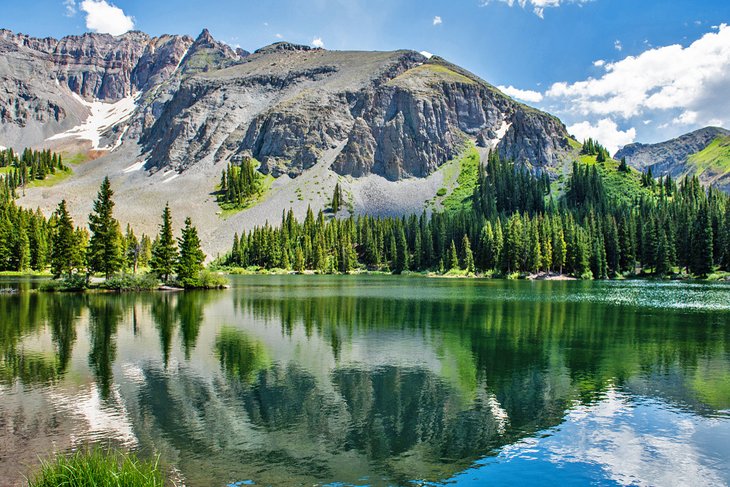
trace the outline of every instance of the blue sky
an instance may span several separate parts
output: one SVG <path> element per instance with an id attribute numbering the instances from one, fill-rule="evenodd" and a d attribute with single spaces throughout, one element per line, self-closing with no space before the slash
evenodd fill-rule
<path id="1" fill-rule="evenodd" d="M 49 0 L 21 1 L 2 0 L 2 27 L 40 37 L 103 31 L 114 33 L 132 28 L 154 35 L 169 33 L 196 35 L 205 27 L 218 39 L 251 51 L 279 40 L 322 45 L 327 49 L 388 50 L 407 48 L 437 54 L 468 69 L 522 101 L 560 116 L 577 137 L 596 136 L 611 149 L 632 141 L 655 142 L 710 124 L 730 126 L 730 26 L 730 0 L 308 0 L 251 0 Z"/>

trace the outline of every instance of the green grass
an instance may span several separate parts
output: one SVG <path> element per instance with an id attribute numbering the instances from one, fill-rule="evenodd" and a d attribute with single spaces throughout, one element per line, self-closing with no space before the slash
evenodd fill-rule
<path id="1" fill-rule="evenodd" d="M 480 157 L 476 147 L 470 145 L 462 154 L 458 161 L 458 167 L 459 171 L 457 179 L 457 187 L 443 200 L 442 204 L 447 211 L 455 211 L 467 207 L 471 204 L 471 199 L 478 180 L 478 169 L 480 162 Z"/>
<path id="2" fill-rule="evenodd" d="M 65 165 L 68 164 L 78 165 L 87 162 L 89 159 L 88 154 L 84 153 L 76 153 L 72 155 L 65 153 L 61 156 L 63 156 L 63 162 Z"/>
<path id="3" fill-rule="evenodd" d="M 229 217 L 254 206 L 264 198 L 271 188 L 274 181 L 273 175 L 265 175 L 262 180 L 261 185 L 261 191 L 256 195 L 248 200 L 242 205 L 238 205 L 226 202 L 218 201 L 218 204 L 222 211 L 219 216 L 224 219 Z"/>
<path id="4" fill-rule="evenodd" d="M 58 455 L 54 460 L 42 462 L 40 470 L 37 474 L 29 479 L 29 487 L 56 487 L 60 486 L 71 487 L 162 487 L 165 482 L 164 476 L 157 461 L 153 462 L 147 462 L 139 460 L 136 455 L 118 452 L 104 452 L 98 449 L 86 451 L 81 451 L 68 455 Z"/>
<path id="5" fill-rule="evenodd" d="M 414 78 L 419 78 L 434 82 L 446 82 L 466 84 L 472 85 L 477 84 L 474 80 L 443 65 L 434 63 L 427 63 L 410 69 L 388 82 L 387 85 L 396 85 Z"/>
<path id="6" fill-rule="evenodd" d="M 692 155 L 688 159 L 689 163 L 696 169 L 697 174 L 709 172 L 715 175 L 722 175 L 730 172 L 730 136 L 726 137 L 718 137 L 709 145 L 704 150 Z"/>
<path id="7" fill-rule="evenodd" d="M 28 186 L 29 188 L 36 187 L 50 187 L 56 184 L 69 178 L 72 174 L 71 168 L 66 168 L 68 169 L 62 170 L 56 169 L 55 174 L 51 174 L 47 175 L 45 179 L 41 180 L 35 180 L 29 183 Z"/>
<path id="8" fill-rule="evenodd" d="M 640 174 L 632 168 L 629 173 L 618 171 L 619 162 L 612 159 L 609 159 L 603 163 L 597 163 L 596 156 L 584 155 L 579 155 L 579 162 L 589 165 L 596 165 L 602 178 L 607 195 L 611 198 L 628 202 L 632 202 L 637 198 L 641 196 L 648 196 L 652 195 L 651 191 L 641 185 Z"/>

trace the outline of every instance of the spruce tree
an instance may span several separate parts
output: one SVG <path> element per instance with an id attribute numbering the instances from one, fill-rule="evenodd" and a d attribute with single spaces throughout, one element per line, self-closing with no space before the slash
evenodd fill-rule
<path id="1" fill-rule="evenodd" d="M 698 211 L 693 225 L 690 270 L 695 276 L 705 277 L 712 272 L 713 262 L 713 234 L 708 204 L 703 202 Z"/>
<path id="2" fill-rule="evenodd" d="M 448 270 L 459 270 L 459 262 L 457 250 L 454 241 L 452 240 L 450 245 L 448 265 Z"/>
<path id="3" fill-rule="evenodd" d="M 465 233 L 462 240 L 463 263 L 463 267 L 467 272 L 469 274 L 473 274 L 475 271 L 475 264 L 470 242 L 468 237 Z"/>
<path id="4" fill-rule="evenodd" d="M 303 273 L 305 269 L 305 264 L 304 255 L 301 247 L 297 246 L 295 253 L 295 259 L 294 270 L 298 273 Z"/>
<path id="5" fill-rule="evenodd" d="M 89 217 L 89 228 L 91 232 L 88 251 L 88 264 L 90 273 L 103 272 L 107 280 L 122 268 L 124 261 L 122 246 L 122 237 L 119 223 L 113 216 L 113 210 L 114 204 L 112 200 L 113 193 L 108 176 L 105 177 L 93 205 L 93 209 Z"/>
<path id="6" fill-rule="evenodd" d="M 73 221 L 70 216 L 67 209 L 65 200 L 61 200 L 54 214 L 56 222 L 52 232 L 51 270 L 54 277 L 57 278 L 63 275 L 71 275 L 78 259 L 78 252 L 77 241 L 74 229 Z"/>
<path id="7" fill-rule="evenodd" d="M 171 212 L 168 204 L 163 211 L 159 234 L 153 247 L 150 263 L 151 270 L 158 275 L 161 280 L 166 283 L 173 273 L 177 259 L 177 250 L 173 236 Z"/>
<path id="8" fill-rule="evenodd" d="M 192 224 L 191 218 L 189 216 L 185 221 L 181 236 L 178 240 L 179 250 L 179 254 L 176 265 L 176 270 L 179 280 L 187 285 L 193 283 L 198 277 L 203 268 L 203 263 L 205 259 L 205 255 L 202 250 L 200 240 L 196 229 Z"/>

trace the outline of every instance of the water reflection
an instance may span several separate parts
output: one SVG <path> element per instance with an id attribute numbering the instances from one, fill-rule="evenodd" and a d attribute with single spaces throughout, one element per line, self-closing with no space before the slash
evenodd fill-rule
<path id="1" fill-rule="evenodd" d="M 606 467 L 625 445 L 618 432 L 629 428 L 633 435 L 660 437 L 679 452 L 691 450 L 704 478 L 730 480 L 727 470 L 706 463 L 703 452 L 712 441 L 702 436 L 657 434 L 665 427 L 664 405 L 698 431 L 712 422 L 719 433 L 730 435 L 730 342 L 729 311 L 718 304 L 730 298 L 729 286 L 705 286 L 701 290 L 710 306 L 698 308 L 693 290 L 660 284 L 548 283 L 292 277 L 288 278 L 241 278 L 230 292 L 211 293 L 65 296 L 24 293 L 0 297 L 0 396 L 0 424 L 9 425 L 15 413 L 32 410 L 50 426 L 37 436 L 75 442 L 128 438 L 123 442 L 147 453 L 157 452 L 182 471 L 189 485 L 219 485 L 248 478 L 264 485 L 318 484 L 337 481 L 355 485 L 405 484 L 414 479 L 468 483 L 470 479 L 507 479 L 507 451 L 523 453 L 547 442 L 551 447 L 536 451 L 547 475 L 558 475 L 546 465 L 571 463 L 579 480 L 627 483 L 644 479 L 667 458 L 658 455 L 616 474 Z M 581 444 L 560 433 L 583 418 L 596 424 L 613 406 L 617 421 L 604 424 L 604 438 L 586 434 Z M 655 406 L 644 411 L 641 424 L 624 413 L 647 399 Z M 679 308 L 673 304 L 680 297 L 695 301 L 692 307 Z M 13 428 L 3 426 L 0 439 L 15 440 Z M 730 443 L 709 450 L 730 454 Z M 5 457 L 0 450 L 0 471 L 9 470 Z M 28 460 L 44 450 L 28 448 Z"/>

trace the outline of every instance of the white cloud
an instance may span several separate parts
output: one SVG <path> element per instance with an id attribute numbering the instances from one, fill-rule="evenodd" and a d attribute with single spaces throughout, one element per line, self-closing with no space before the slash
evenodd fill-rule
<path id="1" fill-rule="evenodd" d="M 64 4 L 66 11 L 65 15 L 68 17 L 72 17 L 73 16 L 77 13 L 76 4 L 75 0 L 64 0 Z"/>
<path id="2" fill-rule="evenodd" d="M 620 40 L 615 40 L 614 43 L 614 47 L 617 51 L 621 52 L 623 50 L 623 46 Z"/>
<path id="3" fill-rule="evenodd" d="M 536 15 L 543 19 L 545 8 L 554 8 L 566 4 L 575 4 L 582 5 L 590 2 L 594 0 L 482 0 L 480 5 L 486 6 L 491 3 L 498 2 L 505 3 L 510 7 L 517 5 L 523 8 L 530 7 Z"/>
<path id="4" fill-rule="evenodd" d="M 531 90 L 524 90 L 516 88 L 511 85 L 507 87 L 503 86 L 498 86 L 498 89 L 509 96 L 521 100 L 533 103 L 540 103 L 543 99 L 543 95 L 539 92 Z"/>
<path id="5" fill-rule="evenodd" d="M 429 59 L 433 56 L 433 54 L 427 51 L 420 51 L 420 54 Z"/>
<path id="6" fill-rule="evenodd" d="M 433 25 L 435 26 L 439 25 L 443 23 L 442 18 L 439 16 L 435 16 L 433 19 Z"/>
<path id="7" fill-rule="evenodd" d="M 605 60 L 600 59 L 595 61 L 594 60 L 593 65 L 595 67 L 601 67 L 605 66 L 606 62 Z"/>
<path id="8" fill-rule="evenodd" d="M 649 49 L 636 56 L 629 56 L 622 60 L 605 65 L 605 72 L 599 79 L 590 78 L 572 83 L 557 82 L 544 94 L 555 101 L 562 102 L 566 112 L 586 117 L 590 115 L 602 117 L 610 115 L 620 116 L 626 119 L 647 115 L 654 119 L 662 118 L 675 124 L 703 126 L 711 121 L 719 121 L 730 126 L 730 27 L 724 23 L 716 32 L 709 32 L 688 46 L 674 45 Z"/>
<path id="9" fill-rule="evenodd" d="M 591 138 L 598 141 L 613 154 L 621 147 L 634 141 L 636 137 L 636 130 L 632 127 L 625 131 L 621 131 L 616 123 L 608 117 L 600 120 L 594 125 L 587 121 L 581 122 L 568 127 L 569 133 L 576 137 L 579 142 Z"/>
<path id="10" fill-rule="evenodd" d="M 86 27 L 93 32 L 106 33 L 113 35 L 120 35 L 134 28 L 134 22 L 132 17 L 125 14 L 123 10 L 109 3 L 105 0 L 83 0 L 80 5 L 81 10 L 86 13 Z"/>
<path id="11" fill-rule="evenodd" d="M 324 43 L 321 37 L 317 37 L 313 39 L 311 44 L 316 48 L 324 48 Z"/>
<path id="12" fill-rule="evenodd" d="M 276 33 L 275 36 L 277 39 L 281 39 L 283 38 L 282 34 L 278 33 Z"/>

